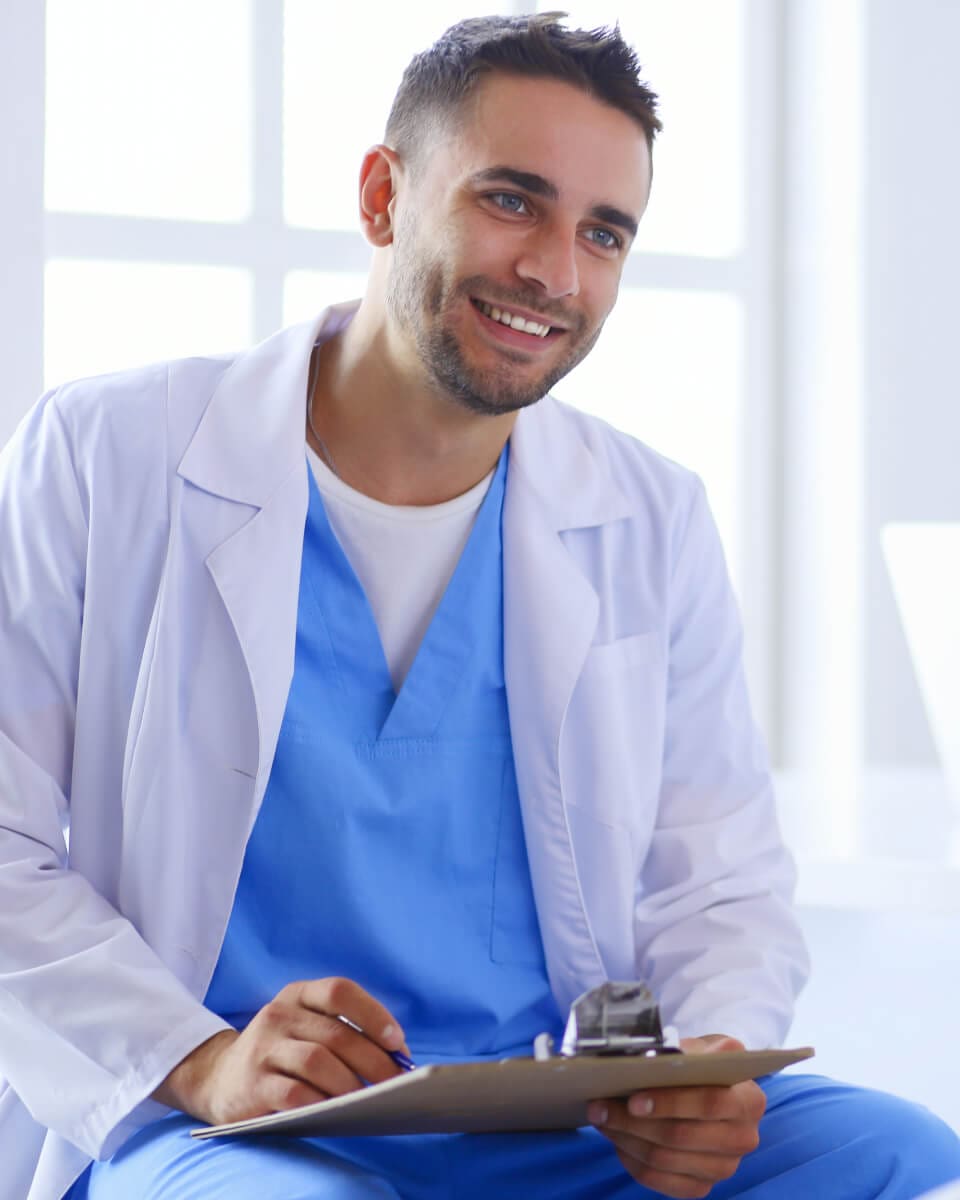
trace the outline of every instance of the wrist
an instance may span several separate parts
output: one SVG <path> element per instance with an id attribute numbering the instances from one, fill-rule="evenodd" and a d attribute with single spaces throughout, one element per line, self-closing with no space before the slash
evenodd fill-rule
<path id="1" fill-rule="evenodd" d="M 239 1036 L 236 1030 L 226 1028 L 199 1045 L 178 1063 L 152 1094 L 152 1098 L 172 1108 L 177 1109 L 207 1123 L 216 1123 L 217 1119 L 213 1110 L 211 1087 L 217 1061 Z"/>

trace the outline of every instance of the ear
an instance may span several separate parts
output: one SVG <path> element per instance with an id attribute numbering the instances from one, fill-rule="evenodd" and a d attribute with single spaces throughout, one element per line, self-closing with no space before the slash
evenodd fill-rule
<path id="1" fill-rule="evenodd" d="M 384 145 L 377 145 L 366 151 L 361 168 L 359 194 L 361 229 L 368 242 L 379 249 L 388 245 L 393 241 L 393 210 L 399 182 L 402 175 L 402 165 L 399 157 L 395 151 Z"/>

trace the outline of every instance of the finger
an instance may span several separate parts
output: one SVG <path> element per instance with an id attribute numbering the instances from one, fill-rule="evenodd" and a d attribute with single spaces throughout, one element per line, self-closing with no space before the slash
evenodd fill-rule
<path id="1" fill-rule="evenodd" d="M 366 1037 L 387 1050 L 401 1050 L 409 1052 L 401 1026 L 386 1007 L 353 981 L 337 977 L 306 981 L 294 986 L 299 988 L 298 1002 L 305 1008 L 331 1016 L 344 1016 L 360 1028 Z"/>
<path id="2" fill-rule="evenodd" d="M 713 1183 L 732 1177 L 738 1168 L 742 1156 L 734 1154 L 705 1154 L 673 1150 L 665 1147 L 653 1145 L 640 1138 L 618 1134 L 610 1137 L 622 1161 L 629 1161 L 635 1169 L 630 1173 L 636 1174 L 636 1167 L 641 1165 L 662 1175 Z"/>
<path id="3" fill-rule="evenodd" d="M 334 1017 L 302 1009 L 288 1027 L 288 1035 L 300 1043 L 318 1045 L 324 1048 L 360 1080 L 372 1083 L 392 1078 L 402 1073 L 401 1069 L 385 1050 L 363 1033 L 358 1032 L 342 1021 Z"/>
<path id="4" fill-rule="evenodd" d="M 327 1095 L 340 1095 L 363 1088 L 365 1082 L 348 1064 L 327 1046 L 319 1042 L 287 1038 L 273 1044 L 264 1066 L 268 1071 L 296 1079 Z"/>
<path id="5" fill-rule="evenodd" d="M 677 1200 L 689 1200 L 708 1196 L 713 1186 L 713 1181 L 700 1180 L 687 1176 L 665 1173 L 647 1165 L 638 1162 L 618 1151 L 618 1156 L 623 1166 L 638 1183 L 652 1191 L 665 1196 L 673 1197 Z"/>
<path id="6" fill-rule="evenodd" d="M 273 1112 L 283 1112 L 329 1099 L 331 1095 L 313 1087 L 302 1079 L 277 1072 L 271 1072 L 263 1076 L 257 1091 L 260 1102 L 258 1116 Z"/>
<path id="7" fill-rule="evenodd" d="M 766 1100 L 762 1089 L 751 1080 L 731 1086 L 713 1086 L 652 1089 L 632 1095 L 625 1106 L 630 1116 L 699 1120 L 759 1120 L 765 1108 Z"/>
<path id="8" fill-rule="evenodd" d="M 736 1039 L 727 1035 L 716 1034 L 681 1039 L 680 1044 L 683 1051 L 690 1054 L 726 1052 L 731 1051 L 743 1051 L 747 1048 L 743 1043 Z"/>
<path id="9" fill-rule="evenodd" d="M 695 1153 L 742 1156 L 754 1150 L 760 1142 L 756 1125 L 750 1122 L 662 1120 L 639 1120 L 628 1116 L 621 1118 L 614 1114 L 600 1128 L 611 1137 L 631 1137 L 638 1138 L 649 1144 L 684 1152 Z"/>

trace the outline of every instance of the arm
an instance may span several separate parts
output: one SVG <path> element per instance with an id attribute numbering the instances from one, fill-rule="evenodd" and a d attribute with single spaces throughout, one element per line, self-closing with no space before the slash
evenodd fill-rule
<path id="1" fill-rule="evenodd" d="M 744 676 L 740 622 L 719 539 L 702 488 L 698 485 L 685 523 L 677 534 L 670 585 L 670 643 L 661 792 L 656 826 L 638 884 L 635 918 L 638 977 L 649 981 L 668 1021 L 689 1036 L 720 1029 L 755 1047 L 780 1044 L 790 1023 L 794 998 L 807 974 L 807 956 L 791 904 L 795 869 L 780 837 L 765 748 L 751 713 Z"/>
<path id="2" fill-rule="evenodd" d="M 131 815 L 120 803 L 121 764 L 136 671 L 159 578 L 158 550 L 165 544 L 162 406 L 153 392 L 146 407 L 134 404 L 142 379 L 117 399 L 124 408 L 104 431 L 101 403 L 88 404 L 100 382 L 77 387 L 78 407 L 53 392 L 40 400 L 0 459 L 0 663 L 0 972 L 0 1070 L 34 1117 L 95 1157 L 108 1157 L 131 1131 L 174 1106 L 202 1120 L 223 1121 L 275 1111 L 397 1075 L 398 1069 L 384 1051 L 403 1047 L 403 1033 L 383 1007 L 348 980 L 323 980 L 289 985 L 239 1034 L 201 1004 L 119 910 L 122 843 Z M 134 447 L 129 427 L 145 423 L 143 446 Z M 129 553 L 137 554 L 145 571 L 131 563 L 129 579 L 120 577 Z M 334 1017 L 347 1016 L 371 1034 L 362 1037 Z M 63 830 L 73 817 L 72 864 Z M 126 687 L 108 664 L 123 665 Z M 125 519 L 131 504 L 144 516 Z M 94 454 L 106 443 L 114 456 Z M 119 448 L 123 471 L 112 466 Z M 92 618 L 100 594 L 100 621 Z"/>
<path id="3" fill-rule="evenodd" d="M 78 723 L 77 694 L 81 664 L 89 530 L 89 493 L 55 394 L 48 394 L 34 407 L 0 457 L 0 960 L 0 1070 L 35 1118 L 94 1156 L 106 1156 L 135 1127 L 165 1111 L 146 1099 L 175 1062 L 225 1025 L 192 997 L 122 916 L 85 877 L 70 868 L 63 828 L 68 824 Z M 103 716 L 88 709 L 80 718 L 94 727 Z M 103 839 L 118 837 L 119 829 L 102 830 Z"/>
<path id="4" fill-rule="evenodd" d="M 649 981 L 669 1021 L 692 1035 L 719 1028 L 737 1034 L 687 1037 L 681 1042 L 686 1053 L 709 1053 L 778 1043 L 787 1031 L 795 995 L 806 976 L 807 956 L 790 905 L 794 871 L 779 834 L 765 751 L 750 710 L 743 670 L 740 624 L 719 541 L 702 489 L 698 487 L 675 552 L 670 588 L 670 644 L 662 784 L 656 827 L 638 886 L 636 921 L 639 977 Z M 590 1117 L 613 1143 L 627 1172 L 641 1184 L 673 1197 L 705 1197 L 715 1183 L 733 1176 L 743 1156 L 757 1147 L 766 1098 L 758 1084 L 749 1081 L 730 1087 L 661 1089 L 591 1106 Z"/>

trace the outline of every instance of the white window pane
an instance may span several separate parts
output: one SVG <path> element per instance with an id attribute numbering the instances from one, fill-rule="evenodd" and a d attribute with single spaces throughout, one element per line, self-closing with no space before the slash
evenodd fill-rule
<path id="1" fill-rule="evenodd" d="M 72 378 L 101 373 L 158 360 L 240 349 L 250 344 L 252 323 L 252 281 L 249 272 L 240 269 L 124 262 L 52 260 L 45 267 L 45 387 Z"/>
<path id="2" fill-rule="evenodd" d="M 654 186 L 635 246 L 638 250 L 717 257 L 737 254 L 743 240 L 745 21 L 743 0 L 626 0 L 597 3 L 583 0 L 559 6 L 570 14 L 570 24 L 586 28 L 619 23 L 625 40 L 636 49 L 644 79 L 660 95 L 664 129 L 655 142 Z M 540 0 L 540 10 L 558 7 L 550 0 Z"/>
<path id="3" fill-rule="evenodd" d="M 327 6 L 311 0 L 285 0 L 284 65 L 284 209 L 287 222 L 303 227 L 354 229 L 358 228 L 358 178 L 365 149 L 382 141 L 388 113 L 403 71 L 414 54 L 430 45 L 449 25 L 470 14 L 448 0 L 421 0 L 416 4 L 396 4 L 389 0 L 364 4 Z M 495 11 L 498 5 L 488 2 L 485 11 Z"/>
<path id="4" fill-rule="evenodd" d="M 47 0 L 46 143 L 46 204 L 49 209 L 182 219 L 233 221 L 248 217 L 251 206 L 251 0 L 104 0 Z"/>
<path id="5" fill-rule="evenodd" d="M 735 580 L 739 574 L 740 489 L 738 484 L 742 430 L 743 317 L 741 303 L 731 295 L 659 290 L 624 289 L 594 350 L 582 364 L 555 388 L 556 396 L 606 420 L 702 475 Z"/>
<path id="6" fill-rule="evenodd" d="M 325 272 L 304 269 L 287 272 L 284 280 L 283 323 L 288 325 L 308 320 L 318 314 L 326 306 L 361 297 L 366 289 L 366 274 L 354 272 Z"/>

